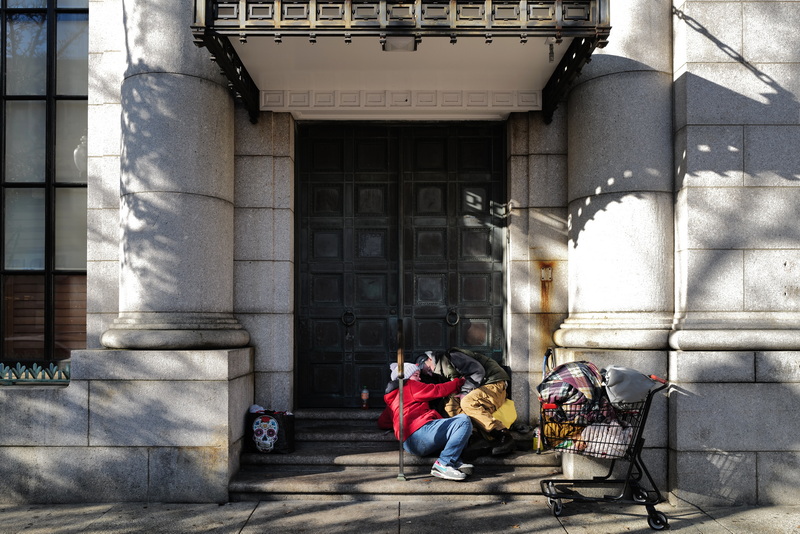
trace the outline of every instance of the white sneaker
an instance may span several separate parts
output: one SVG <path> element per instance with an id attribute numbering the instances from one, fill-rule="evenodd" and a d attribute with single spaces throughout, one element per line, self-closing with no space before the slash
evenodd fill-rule
<path id="1" fill-rule="evenodd" d="M 473 464 L 472 464 L 461 462 L 456 466 L 456 470 L 457 469 L 466 475 L 472 475 L 473 473 L 474 468 Z"/>
<path id="2" fill-rule="evenodd" d="M 442 464 L 437 460 L 433 465 L 431 471 L 431 475 L 448 480 L 459 481 L 466 479 L 466 474 L 459 470 L 449 466 Z"/>

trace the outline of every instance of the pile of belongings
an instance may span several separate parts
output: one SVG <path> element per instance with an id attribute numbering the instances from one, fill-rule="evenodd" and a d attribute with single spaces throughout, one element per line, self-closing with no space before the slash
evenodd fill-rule
<path id="1" fill-rule="evenodd" d="M 559 365 L 547 374 L 537 389 L 542 408 L 541 434 L 544 447 L 603 458 L 619 458 L 624 457 L 634 435 L 634 429 L 629 420 L 617 417 L 617 410 L 630 414 L 630 407 L 643 402 L 655 383 L 649 378 L 635 370 L 612 366 L 602 372 L 591 362 L 579 361 Z"/>

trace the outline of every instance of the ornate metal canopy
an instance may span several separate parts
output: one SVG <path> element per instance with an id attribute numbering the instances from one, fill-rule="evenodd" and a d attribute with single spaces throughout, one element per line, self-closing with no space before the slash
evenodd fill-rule
<path id="1" fill-rule="evenodd" d="M 489 43 L 498 38 L 514 38 L 525 44 L 528 39 L 546 37 L 557 43 L 567 39 L 573 40 L 542 91 L 542 108 L 546 122 L 550 121 L 559 100 L 597 47 L 605 46 L 610 31 L 609 0 L 516 0 L 407 0 L 195 0 L 195 21 L 191 28 L 197 45 L 208 49 L 225 74 L 236 97 L 240 98 L 254 123 L 259 113 L 259 90 L 229 39 L 233 37 L 244 43 L 251 37 L 271 37 L 276 43 L 288 38 L 302 37 L 313 43 L 320 37 L 340 37 L 348 43 L 357 38 L 377 38 L 384 49 L 393 45 L 414 49 L 422 39 L 432 37 L 449 39 L 454 45 L 460 38 L 480 38 Z"/>

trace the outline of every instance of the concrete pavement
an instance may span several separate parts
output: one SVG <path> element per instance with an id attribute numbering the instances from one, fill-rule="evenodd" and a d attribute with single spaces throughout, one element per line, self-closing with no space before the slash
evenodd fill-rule
<path id="1" fill-rule="evenodd" d="M 233 534 L 296 533 L 331 534 L 335 533 L 464 534 L 480 533 L 605 534 L 655 532 L 648 527 L 644 506 L 565 502 L 563 512 L 559 518 L 552 516 L 542 496 L 505 502 L 472 503 L 461 501 L 448 504 L 421 500 L 333 501 L 308 501 L 304 500 L 196 504 L 129 503 L 51 505 L 0 505 L 0 534 L 114 534 L 137 533 L 160 534 L 174 533 Z M 800 506 L 715 508 L 702 510 L 689 504 L 673 507 L 666 503 L 656 506 L 669 517 L 669 531 L 703 534 L 755 533 L 800 534 Z"/>

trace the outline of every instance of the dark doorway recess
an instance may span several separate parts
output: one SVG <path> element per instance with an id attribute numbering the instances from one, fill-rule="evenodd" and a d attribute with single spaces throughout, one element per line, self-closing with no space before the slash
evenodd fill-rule
<path id="1" fill-rule="evenodd" d="M 506 206 L 505 123 L 302 123 L 298 126 L 297 151 L 297 348 L 297 407 L 360 407 L 360 391 L 364 385 L 370 390 L 370 406 L 383 406 L 382 396 L 389 377 L 388 364 L 396 359 L 398 325 L 402 322 L 405 359 L 411 361 L 426 350 L 442 350 L 451 346 L 470 348 L 502 361 L 505 338 L 503 326 Z"/>

